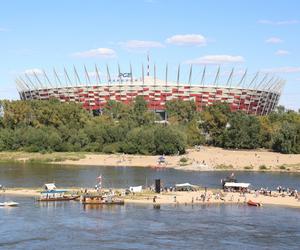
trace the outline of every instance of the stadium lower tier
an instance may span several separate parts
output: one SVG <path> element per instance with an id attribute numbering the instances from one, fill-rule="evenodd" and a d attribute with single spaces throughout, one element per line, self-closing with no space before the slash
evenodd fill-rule
<path id="1" fill-rule="evenodd" d="M 126 104 L 133 102 L 136 96 L 143 96 L 148 103 L 149 109 L 156 110 L 165 110 L 165 106 L 166 102 L 175 99 L 179 99 L 185 101 L 194 101 L 200 112 L 204 107 L 212 104 L 216 102 L 224 102 L 229 104 L 232 111 L 242 110 L 249 114 L 262 115 L 268 114 L 274 110 L 278 103 L 280 97 L 280 93 L 275 91 L 240 88 L 225 87 L 203 86 L 192 85 L 176 86 L 157 86 L 153 85 L 149 86 L 125 85 L 99 85 L 95 86 L 80 86 L 48 88 L 29 90 L 19 92 L 21 100 L 28 100 L 32 99 L 47 100 L 52 98 L 56 98 L 63 102 L 74 102 L 81 103 L 86 110 L 101 110 L 109 100 L 113 100 L 122 102 Z"/>

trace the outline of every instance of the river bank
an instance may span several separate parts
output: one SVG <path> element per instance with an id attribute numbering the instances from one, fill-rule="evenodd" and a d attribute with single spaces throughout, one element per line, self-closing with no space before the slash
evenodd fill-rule
<path id="1" fill-rule="evenodd" d="M 159 156 L 132 155 L 120 154 L 101 154 L 80 152 L 70 153 L 48 153 L 44 154 L 38 153 L 14 152 L 0 152 L 0 162 L 9 162 L 9 161 L 25 163 L 45 163 L 69 165 L 104 166 L 140 167 L 153 167 L 172 168 L 180 170 L 205 171 L 230 170 L 239 171 L 268 171 L 291 172 L 300 172 L 300 154 L 283 154 L 261 150 L 227 150 L 220 148 L 203 146 L 199 149 L 189 149 L 186 154 L 175 156 L 165 156 L 165 163 L 158 164 Z"/>
<path id="2" fill-rule="evenodd" d="M 269 205 L 284 206 L 300 208 L 300 200 L 287 195 L 283 196 L 273 190 L 272 196 L 268 196 L 260 194 L 258 195 L 253 192 L 242 195 L 237 192 L 224 192 L 219 189 L 208 189 L 204 200 L 202 199 L 205 193 L 204 190 L 185 192 L 186 191 L 178 192 L 163 192 L 159 194 L 146 190 L 140 193 L 137 193 L 124 196 L 125 203 L 132 204 L 162 205 L 199 205 L 204 204 L 208 205 L 211 204 L 235 204 L 246 205 L 247 200 L 250 200 L 261 203 L 263 205 Z M 34 198 L 39 197 L 41 190 L 39 189 L 12 188 L 14 189 L 8 189 L 0 192 L 0 197 L 7 196 L 25 196 Z M 68 192 L 73 193 L 79 193 L 83 190 L 79 188 L 68 189 Z M 124 192 L 124 189 L 117 189 L 113 191 L 121 193 Z M 91 193 L 96 192 L 91 189 L 86 191 Z M 153 199 L 155 196 L 155 203 Z"/>

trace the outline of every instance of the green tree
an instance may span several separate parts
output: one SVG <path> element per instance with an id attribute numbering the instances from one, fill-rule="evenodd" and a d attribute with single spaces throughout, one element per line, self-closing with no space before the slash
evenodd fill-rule
<path id="1" fill-rule="evenodd" d="M 261 138 L 260 130 L 261 130 L 260 124 L 258 120 L 255 116 L 247 115 L 241 112 L 235 112 L 228 121 L 228 125 L 222 134 L 222 146 L 226 148 L 252 149 L 259 147 Z"/>

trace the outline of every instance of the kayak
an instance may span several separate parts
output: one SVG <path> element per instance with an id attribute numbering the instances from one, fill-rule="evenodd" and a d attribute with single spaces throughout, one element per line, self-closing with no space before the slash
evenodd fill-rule
<path id="1" fill-rule="evenodd" d="M 262 204 L 258 202 L 255 202 L 251 200 L 250 200 L 246 203 L 250 206 L 256 206 L 257 207 L 262 206 Z"/>
<path id="2" fill-rule="evenodd" d="M 0 203 L 0 206 L 18 206 L 19 204 L 19 203 L 11 201 L 7 202 Z"/>

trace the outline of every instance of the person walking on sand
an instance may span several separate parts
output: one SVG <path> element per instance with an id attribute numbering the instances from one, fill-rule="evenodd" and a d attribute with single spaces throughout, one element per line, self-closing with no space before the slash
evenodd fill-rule
<path id="1" fill-rule="evenodd" d="M 156 203 L 156 196 L 154 196 L 153 199 L 153 203 Z"/>
<path id="2" fill-rule="evenodd" d="M 174 197 L 174 202 L 176 203 L 177 202 L 176 195 Z"/>

